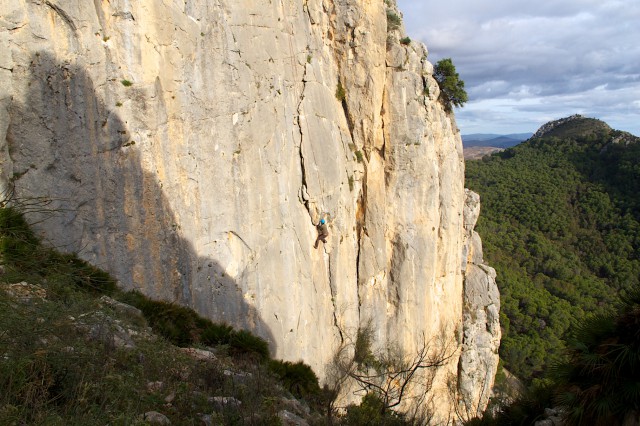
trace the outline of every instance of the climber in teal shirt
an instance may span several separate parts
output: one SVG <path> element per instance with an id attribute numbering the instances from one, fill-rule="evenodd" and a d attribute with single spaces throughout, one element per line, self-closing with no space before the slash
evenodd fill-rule
<path id="1" fill-rule="evenodd" d="M 329 235 L 328 226 L 325 220 L 326 219 L 321 219 L 319 224 L 317 226 L 318 232 L 318 236 L 315 242 L 314 248 L 317 248 L 318 246 L 319 241 L 322 241 L 325 245 L 326 243 L 326 239 Z"/>

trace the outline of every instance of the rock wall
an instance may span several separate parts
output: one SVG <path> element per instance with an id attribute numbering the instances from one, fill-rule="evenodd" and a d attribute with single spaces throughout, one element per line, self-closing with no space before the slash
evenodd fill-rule
<path id="1" fill-rule="evenodd" d="M 464 211 L 464 227 L 467 239 L 465 247 L 466 258 L 463 264 L 465 270 L 463 320 L 463 337 L 461 357 L 459 363 L 458 386 L 459 394 L 458 411 L 466 420 L 480 415 L 485 408 L 492 393 L 492 389 L 499 359 L 498 352 L 501 336 L 501 330 L 499 322 L 500 296 L 496 281 L 496 271 L 484 263 L 481 240 L 478 234 L 473 230 L 480 213 L 480 196 L 466 188 L 466 199 Z"/>
<path id="2" fill-rule="evenodd" d="M 408 354 L 440 335 L 455 348 L 469 348 L 461 344 L 464 270 L 460 268 L 469 232 L 464 226 L 464 169 L 461 140 L 453 118 L 437 100 L 439 91 L 423 44 L 400 42 L 404 30 L 388 17 L 400 15 L 392 1 L 348 0 L 235 0 L 109 0 L 2 0 L 0 19 L 0 71 L 0 178 L 4 193 L 39 206 L 29 215 L 45 239 L 60 249 L 72 252 L 115 275 L 125 289 L 138 289 L 151 296 L 188 305 L 212 319 L 252 330 L 267 339 L 276 358 L 307 361 L 322 378 L 337 348 L 350 342 L 363 324 L 372 324 L 377 348 L 397 345 Z M 446 383 L 457 373 L 458 351 L 434 381 L 433 406 L 443 416 L 451 411 Z M 329 220 L 330 238 L 315 250 L 316 225 L 321 217 Z"/>

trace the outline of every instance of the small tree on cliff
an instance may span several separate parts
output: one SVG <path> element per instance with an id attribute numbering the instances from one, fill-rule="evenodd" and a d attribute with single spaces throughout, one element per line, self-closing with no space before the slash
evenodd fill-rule
<path id="1" fill-rule="evenodd" d="M 444 332 L 433 341 L 428 341 L 424 338 L 414 354 L 406 354 L 391 344 L 375 353 L 372 351 L 373 337 L 372 325 L 369 323 L 358 330 L 354 340 L 342 346 L 334 356 L 334 361 L 328 370 L 329 382 L 333 382 L 334 395 L 336 398 L 347 381 L 351 382 L 350 387 L 354 394 L 364 396 L 360 407 L 352 405 L 346 407 L 347 415 L 343 420 L 345 424 L 362 424 L 356 420 L 364 416 L 375 420 L 374 423 L 387 425 L 404 424 L 423 424 L 430 416 L 431 403 L 426 397 L 431 388 L 437 370 L 447 364 L 458 350 L 453 343 L 447 341 Z M 405 405 L 406 412 L 397 412 L 401 405 Z M 336 408 L 330 407 L 329 412 Z"/>
<path id="2" fill-rule="evenodd" d="M 464 88 L 464 82 L 460 78 L 451 59 L 452 58 L 445 58 L 436 63 L 433 76 L 440 88 L 440 94 L 439 98 L 447 111 L 451 111 L 452 106 L 461 107 L 468 101 L 468 96 Z"/>

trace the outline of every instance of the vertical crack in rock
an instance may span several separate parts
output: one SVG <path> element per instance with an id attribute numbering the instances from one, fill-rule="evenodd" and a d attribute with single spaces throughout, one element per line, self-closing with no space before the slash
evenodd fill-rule
<path id="1" fill-rule="evenodd" d="M 382 160 L 383 166 L 384 171 L 385 169 L 385 186 L 387 181 L 386 176 L 386 162 L 387 154 L 386 156 L 387 141 L 385 131 L 385 114 L 384 101 L 386 97 L 387 88 L 386 90 L 386 83 L 382 93 L 382 100 L 380 106 L 380 110 L 379 114 L 380 118 L 380 130 L 382 138 L 382 144 L 379 148 L 375 148 L 377 149 Z"/>
<path id="2" fill-rule="evenodd" d="M 345 340 L 341 327 L 340 328 L 337 314 L 338 310 L 336 303 L 337 294 L 337 290 L 335 287 L 333 277 L 333 273 L 331 265 L 331 256 L 329 256 L 328 259 L 329 281 L 329 285 L 331 294 L 331 300 L 333 308 L 333 317 L 334 325 L 338 331 L 340 338 L 341 344 L 343 344 Z"/>
<path id="3" fill-rule="evenodd" d="M 297 123 L 300 135 L 300 141 L 299 152 L 301 175 L 301 199 L 310 217 L 313 221 L 313 216 L 309 202 L 309 195 L 307 192 L 307 173 L 305 165 L 305 160 L 303 152 L 303 144 L 304 136 L 302 118 L 302 104 L 304 100 L 304 95 L 306 88 L 307 68 L 305 65 L 302 80 L 302 88 L 298 105 L 297 106 Z M 344 337 L 338 319 L 338 308 L 336 304 L 337 292 L 336 285 L 334 281 L 333 273 L 331 263 L 331 256 L 328 256 L 327 264 L 329 287 L 333 309 L 333 319 L 334 325 L 338 331 L 342 344 L 344 341 Z"/>
<path id="4" fill-rule="evenodd" d="M 361 312 L 362 298 L 360 292 L 361 285 L 363 284 L 363 277 L 361 277 L 361 257 L 363 249 L 364 240 L 364 236 L 367 232 L 365 223 L 366 219 L 366 201 L 367 179 L 367 164 L 365 163 L 364 171 L 362 183 L 358 198 L 356 205 L 356 234 L 357 250 L 355 262 L 356 262 L 355 268 L 357 291 L 358 318 L 360 318 Z"/>
<path id="5" fill-rule="evenodd" d="M 306 88 L 306 66 L 302 81 L 302 88 L 299 101 L 297 107 L 297 121 L 298 129 L 300 134 L 299 153 L 301 176 L 300 200 L 305 207 L 311 219 L 312 216 L 309 205 L 309 196 L 307 192 L 307 177 L 303 152 L 303 145 L 304 135 L 301 116 L 302 116 L 302 105 Z"/>
<path id="6" fill-rule="evenodd" d="M 429 89 L 427 77 L 428 76 L 424 75 L 422 77 L 423 89 L 423 93 L 426 98 L 430 97 L 429 96 Z M 427 100 L 428 99 L 425 99 L 425 104 Z"/>
<path id="7" fill-rule="evenodd" d="M 359 201 L 356 207 L 356 235 L 357 251 L 355 261 L 355 274 L 357 290 L 356 292 L 357 298 L 358 318 L 360 318 L 361 312 L 362 299 L 360 294 L 361 278 L 361 266 L 362 242 L 362 227 L 358 218 L 361 208 Z M 362 214 L 364 218 L 364 213 L 362 213 Z"/>
<path id="8" fill-rule="evenodd" d="M 352 142 L 355 144 L 354 131 L 354 124 L 352 118 L 350 117 L 348 105 L 345 97 L 341 102 L 342 107 L 345 117 L 349 131 L 350 137 Z M 339 80 L 339 84 L 343 84 Z"/>
<path id="9" fill-rule="evenodd" d="M 347 88 L 347 85 L 343 86 L 342 70 L 343 60 L 347 55 L 347 51 L 350 47 L 344 48 L 345 45 L 349 46 L 351 43 L 344 39 L 329 38 L 333 41 L 333 52 L 335 63 L 337 67 L 337 79 L 339 87 Z M 354 123 L 350 116 L 346 95 L 340 100 L 350 134 L 351 141 L 355 144 L 354 133 Z M 337 11 L 338 7 L 333 0 L 330 7 L 330 26 L 333 34 L 339 34 L 343 31 L 337 27 L 336 17 L 340 15 L 342 11 Z M 346 27 L 344 30 L 351 35 L 352 38 L 355 37 L 354 28 L 349 32 L 350 27 L 348 24 L 344 23 Z"/>
<path id="10" fill-rule="evenodd" d="M 383 142 L 380 151 L 383 162 L 384 178 L 385 187 L 388 188 L 392 177 L 392 171 L 390 165 L 392 164 L 392 160 L 393 156 L 391 152 L 387 156 L 387 149 L 391 150 L 391 144 L 387 144 L 386 123 L 385 116 L 386 118 L 386 113 L 385 104 L 388 96 L 386 84 L 387 85 L 385 80 L 382 98 L 380 114 L 381 124 L 381 133 Z M 386 72 L 385 77 L 386 79 Z"/>
<path id="11" fill-rule="evenodd" d="M 301 181 L 300 198 L 310 216 L 309 205 L 309 201 L 307 191 L 306 170 L 305 172 L 304 158 L 302 150 L 302 143 L 303 135 L 300 118 L 300 115 L 298 115 L 298 125 L 300 133 L 300 141 L 299 152 L 301 175 Z"/>
<path id="12" fill-rule="evenodd" d="M 407 249 L 406 245 L 402 240 L 400 236 L 396 235 L 392 242 L 392 251 L 390 261 L 390 269 L 387 293 L 388 302 L 393 306 L 395 315 L 400 305 L 401 296 L 400 295 L 400 285 L 401 278 L 399 273 L 402 269 L 402 265 L 406 262 L 406 255 Z"/>

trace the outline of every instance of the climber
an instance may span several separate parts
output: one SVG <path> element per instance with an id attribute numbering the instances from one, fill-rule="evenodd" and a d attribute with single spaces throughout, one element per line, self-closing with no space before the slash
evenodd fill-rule
<path id="1" fill-rule="evenodd" d="M 318 236 L 315 243 L 314 248 L 317 248 L 318 246 L 319 241 L 322 241 L 325 245 L 326 243 L 326 239 L 329 235 L 328 226 L 325 220 L 326 219 L 321 219 L 319 224 L 317 226 L 318 232 Z"/>

